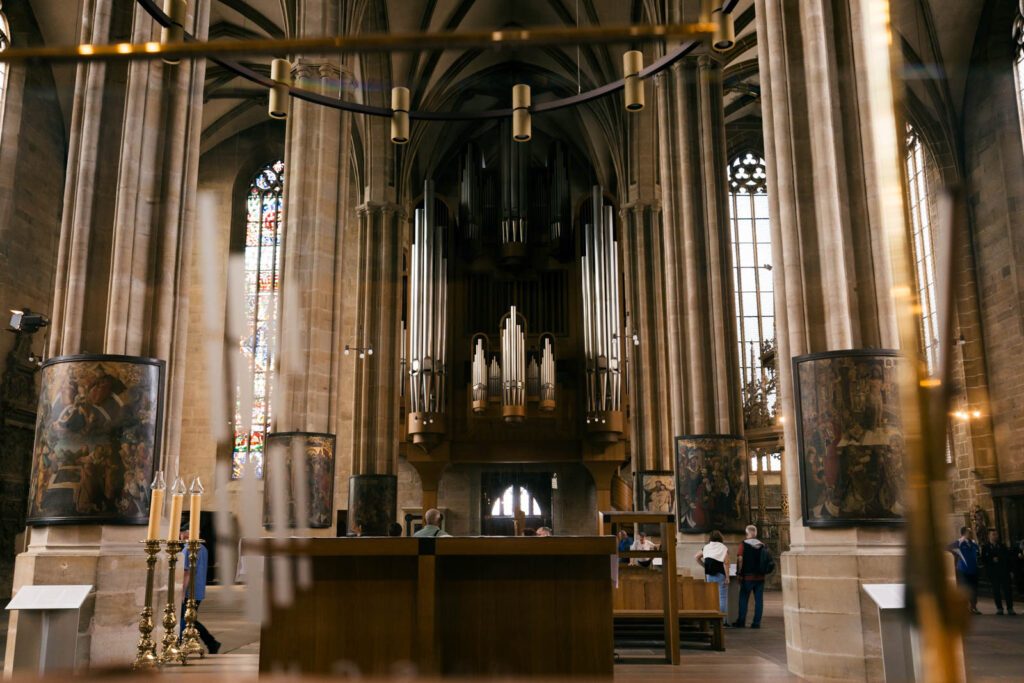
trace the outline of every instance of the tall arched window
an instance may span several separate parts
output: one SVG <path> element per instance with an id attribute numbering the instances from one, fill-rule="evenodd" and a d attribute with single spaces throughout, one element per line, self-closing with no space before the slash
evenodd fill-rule
<path id="1" fill-rule="evenodd" d="M 7 94 L 8 90 L 9 72 L 10 68 L 8 62 L 0 62 L 0 130 L 3 129 L 4 114 Z M 6 50 L 10 45 L 10 25 L 4 13 L 0 8 L 0 51 Z"/>
<path id="2" fill-rule="evenodd" d="M 766 383 L 767 378 L 760 359 L 763 344 L 775 338 L 775 322 L 773 292 L 771 243 L 765 160 L 750 152 L 736 156 L 728 167 L 730 218 L 731 218 L 739 361 L 743 388 L 754 382 Z M 775 396 L 766 396 L 769 410 L 774 410 Z"/>
<path id="3" fill-rule="evenodd" d="M 271 394 L 273 389 L 276 352 L 277 318 L 279 303 L 284 170 L 284 161 L 276 161 L 260 170 L 251 182 L 246 201 L 246 213 L 244 259 L 245 267 L 246 335 L 240 340 L 241 352 L 248 362 L 252 381 L 252 410 L 250 416 L 241 415 L 241 400 L 236 400 L 234 447 L 232 463 L 232 478 L 239 478 L 247 461 L 253 458 L 258 477 L 262 477 L 265 439 L 271 424 Z"/>
<path id="4" fill-rule="evenodd" d="M 921 306 L 921 339 L 929 373 L 934 373 L 937 369 L 939 347 L 936 308 L 936 296 L 932 208 L 928 185 L 929 159 L 920 137 L 911 125 L 906 126 L 906 174 L 908 185 L 908 200 L 913 240 L 914 275 Z"/>

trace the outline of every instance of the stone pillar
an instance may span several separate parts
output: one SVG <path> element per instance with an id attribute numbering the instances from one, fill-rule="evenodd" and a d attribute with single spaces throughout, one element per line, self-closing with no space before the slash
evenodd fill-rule
<path id="1" fill-rule="evenodd" d="M 743 429 L 735 319 L 734 286 L 727 207 L 725 130 L 721 64 L 711 54 L 683 59 L 656 77 L 663 218 L 664 282 L 672 436 L 701 434 L 742 436 Z M 703 575 L 693 556 L 705 543 L 704 533 L 683 535 L 677 546 L 677 565 Z M 745 525 L 749 520 L 735 520 L 736 528 Z M 733 534 L 728 540 L 738 542 L 742 536 Z M 674 440 L 668 451 L 675 460 Z"/>
<path id="2" fill-rule="evenodd" d="M 187 314 L 187 266 L 197 177 L 205 60 L 170 66 L 157 61 L 81 64 L 77 67 L 49 352 L 50 356 L 88 352 L 146 356 L 167 360 L 168 370 L 162 467 L 173 473 L 177 467 Z M 138 542 L 144 535 L 144 527 L 69 526 L 33 529 L 29 548 L 16 561 L 14 590 L 30 584 L 92 584 L 96 592 L 85 604 L 78 650 L 81 665 L 124 665 L 134 658 L 145 577 L 145 559 Z M 86 0 L 82 5 L 79 41 L 88 43 L 159 41 L 159 25 L 131 0 Z M 207 33 L 209 4 L 193 3 L 185 28 L 203 38 Z M 17 617 L 12 615 L 6 665 L 9 671 L 17 630 Z"/>
<path id="3" fill-rule="evenodd" d="M 355 233 L 351 181 L 352 114 L 292 97 L 286 132 L 285 162 L 287 177 L 284 193 L 284 245 L 280 329 L 280 383 L 275 395 L 275 431 L 317 431 L 337 434 L 338 455 L 335 477 L 335 510 L 344 507 L 351 464 L 348 454 L 349 410 L 344 389 L 353 358 L 343 355 L 344 345 L 351 341 L 351 326 L 346 324 L 346 278 L 355 261 L 351 253 L 355 246 L 349 233 Z M 293 66 L 292 77 L 297 86 L 337 99 L 351 98 L 355 82 L 350 66 L 336 55 L 300 56 Z M 343 34 L 344 19 L 337 3 L 324 0 L 307 0 L 297 5 L 295 22 L 297 37 L 321 36 L 333 32 Z"/>
<path id="4" fill-rule="evenodd" d="M 891 271 L 878 198 L 881 194 L 875 170 L 880 152 L 871 148 L 873 129 L 886 123 L 875 120 L 864 95 L 870 89 L 857 65 L 866 61 L 862 14 L 880 10 L 865 0 L 854 0 L 848 4 L 789 3 L 784 0 L 756 0 L 758 51 L 772 232 L 781 406 L 785 426 L 784 490 L 797 497 L 801 492 L 791 358 L 806 353 L 841 349 L 896 348 L 898 340 L 891 290 Z M 781 565 L 784 595 L 788 667 L 795 673 L 816 680 L 882 680 L 877 610 L 861 590 L 865 583 L 902 581 L 903 539 L 900 532 L 883 528 L 820 529 L 803 527 L 801 500 L 789 500 L 791 550 L 783 555 Z"/>

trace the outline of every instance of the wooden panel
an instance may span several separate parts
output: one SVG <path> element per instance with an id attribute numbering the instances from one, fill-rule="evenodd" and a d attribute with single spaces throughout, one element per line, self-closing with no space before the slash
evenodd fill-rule
<path id="1" fill-rule="evenodd" d="M 609 564 L 609 557 L 617 551 L 614 537 L 577 537 L 553 536 L 550 537 L 438 537 L 435 551 L 438 556 L 465 555 L 498 555 L 515 556 L 532 555 L 536 556 L 583 555 L 600 556 L 605 564 Z"/>
<path id="2" fill-rule="evenodd" d="M 571 556 L 495 557 L 438 557 L 438 610 L 440 615 L 441 673 L 463 675 L 571 675 L 612 676 L 613 662 L 612 604 L 610 586 L 610 564 L 607 556 Z"/>
<path id="3" fill-rule="evenodd" d="M 325 673 L 351 671 L 353 666 L 364 675 L 382 675 L 391 673 L 396 662 L 413 661 L 416 626 L 417 557 L 318 557 L 313 558 L 314 584 L 309 590 L 297 591 L 294 602 L 288 607 L 272 606 L 261 631 L 260 671 L 290 671 L 296 668 L 303 673 Z M 268 562 L 267 587 L 272 586 L 272 562 Z"/>

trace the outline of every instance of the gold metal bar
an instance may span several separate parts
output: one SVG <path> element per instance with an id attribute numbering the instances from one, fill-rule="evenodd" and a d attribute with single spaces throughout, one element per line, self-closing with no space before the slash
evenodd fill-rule
<path id="1" fill-rule="evenodd" d="M 64 46 L 13 47 L 0 53 L 0 62 L 17 63 L 33 60 L 60 61 L 110 61 L 225 56 L 294 55 L 303 54 L 392 52 L 478 48 L 510 48 L 518 46 L 542 46 L 605 43 L 642 43 L 706 38 L 714 32 L 714 23 L 683 23 L 679 24 L 648 24 L 609 26 L 550 27 L 452 32 L 426 32 L 380 33 L 349 36 L 330 36 L 310 38 L 195 41 L 162 44 L 158 42 L 103 44 L 87 44 Z"/>

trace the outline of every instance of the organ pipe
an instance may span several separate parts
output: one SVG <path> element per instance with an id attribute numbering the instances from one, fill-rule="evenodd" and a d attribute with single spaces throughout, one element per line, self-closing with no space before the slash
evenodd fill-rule
<path id="1" fill-rule="evenodd" d="M 541 336 L 542 343 L 540 367 L 539 407 L 541 411 L 550 412 L 554 410 L 556 405 L 555 380 L 555 370 L 553 338 L 549 333 Z"/>
<path id="2" fill-rule="evenodd" d="M 473 347 L 472 372 L 472 412 L 479 414 L 485 411 L 488 398 L 488 388 L 489 376 L 486 358 L 485 337 L 481 335 L 474 336 Z"/>
<path id="3" fill-rule="evenodd" d="M 502 257 L 507 262 L 520 262 L 525 256 L 525 249 L 527 225 L 528 197 L 527 189 L 528 181 L 529 146 L 513 142 L 510 135 L 502 134 L 501 184 L 502 188 Z"/>
<path id="4" fill-rule="evenodd" d="M 614 233 L 614 216 L 612 206 L 604 207 L 601 187 L 595 186 L 592 192 L 592 223 L 584 226 L 584 254 L 581 260 L 586 389 L 586 418 L 588 430 L 602 440 L 616 441 L 623 430 L 622 401 L 622 379 L 620 369 L 620 341 L 621 335 L 618 248 Z"/>
<path id="5" fill-rule="evenodd" d="M 539 400 L 540 388 L 540 369 L 536 355 L 530 355 L 526 371 L 526 376 L 527 400 L 532 402 Z"/>
<path id="6" fill-rule="evenodd" d="M 447 260 L 444 254 L 444 227 L 436 225 L 433 181 L 425 182 L 424 207 L 415 211 L 409 282 L 409 337 L 408 352 L 409 406 L 408 431 L 415 443 L 428 448 L 439 442 L 444 430 L 447 324 Z"/>
<path id="7" fill-rule="evenodd" d="M 488 399 L 496 402 L 501 400 L 502 392 L 502 387 L 501 383 L 502 379 L 501 365 L 497 357 L 493 357 L 488 367 Z"/>
<path id="8" fill-rule="evenodd" d="M 559 241 L 568 230 L 571 223 L 569 178 L 564 145 L 561 141 L 557 141 L 553 144 L 549 159 L 550 173 L 549 226 L 549 236 L 552 241 Z"/>
<path id="9" fill-rule="evenodd" d="M 463 237 L 470 240 L 476 240 L 480 238 L 480 225 L 482 213 L 482 193 L 480 173 L 481 159 L 479 148 L 471 142 L 467 147 L 463 160 L 461 172 L 460 189 L 459 222 Z"/>
<path id="10" fill-rule="evenodd" d="M 505 421 L 511 423 L 522 422 L 525 417 L 526 396 L 525 375 L 526 368 L 525 357 L 525 328 L 519 323 L 515 305 L 511 305 L 509 314 L 504 320 L 501 331 L 502 357 L 503 364 L 502 373 L 502 410 Z"/>

